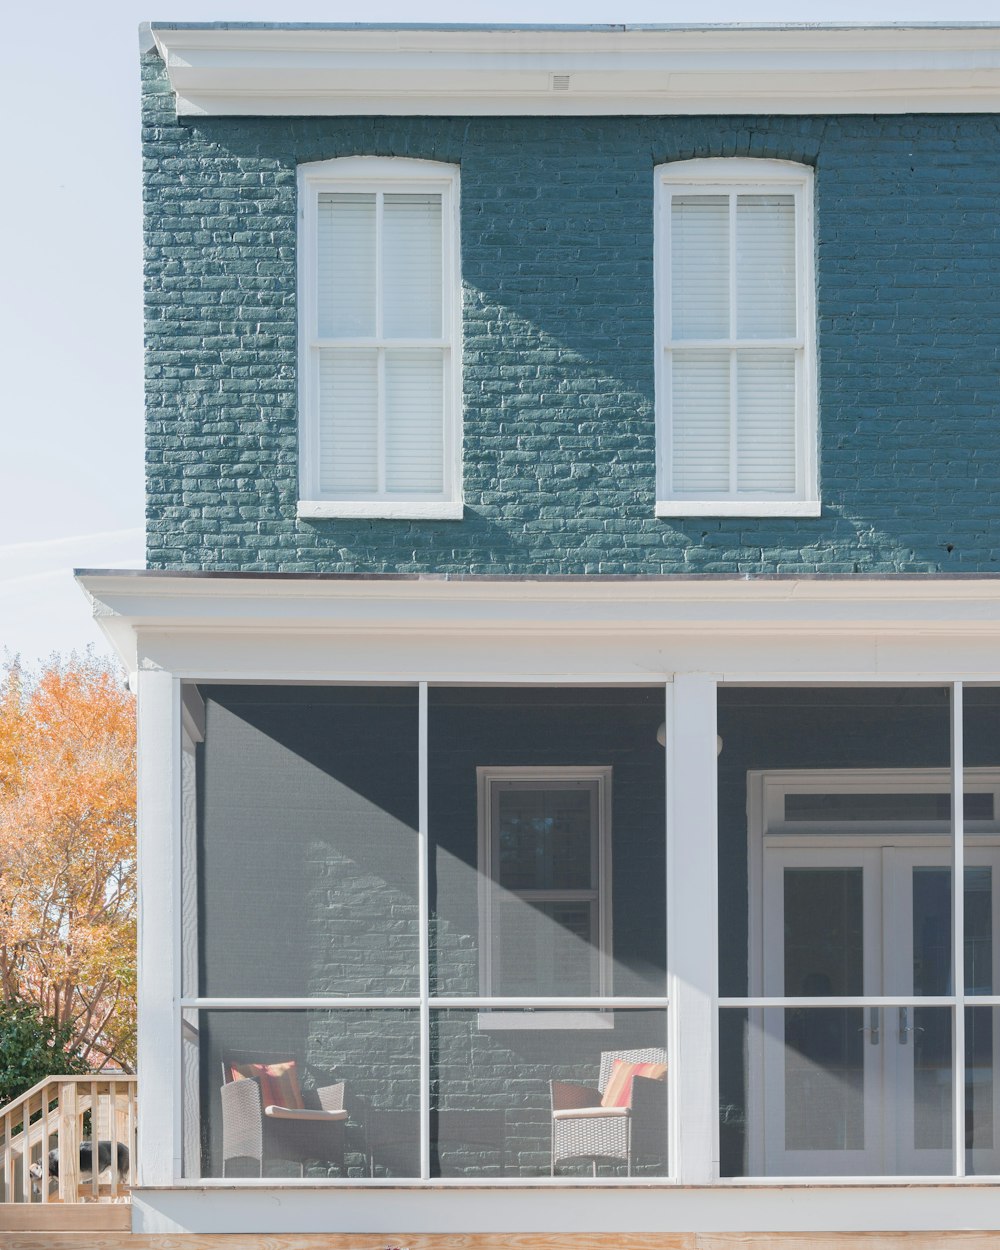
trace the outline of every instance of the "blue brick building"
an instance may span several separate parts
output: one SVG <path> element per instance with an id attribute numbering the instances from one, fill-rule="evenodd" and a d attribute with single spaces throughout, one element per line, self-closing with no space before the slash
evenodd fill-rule
<path id="1" fill-rule="evenodd" d="M 139 573 L 87 570 L 80 579 L 139 687 L 143 859 L 138 1230 L 196 1233 L 564 1233 L 567 1246 L 728 1230 L 752 1234 L 936 1230 L 993 1227 L 991 1186 L 1000 1175 L 1000 695 L 996 469 L 1000 266 L 997 27 L 424 27 L 155 24 L 142 49 L 147 388 L 148 568 Z"/>

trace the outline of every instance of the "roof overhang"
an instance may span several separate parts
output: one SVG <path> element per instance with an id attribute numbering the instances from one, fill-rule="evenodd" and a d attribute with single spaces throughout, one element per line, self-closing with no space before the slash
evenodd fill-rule
<path id="1" fill-rule="evenodd" d="M 930 672 L 982 679 L 1000 677 L 1000 579 L 986 576 L 803 577 L 555 577 L 244 574 L 82 570 L 76 576 L 92 602 L 96 620 L 129 667 L 163 667 L 189 674 L 199 671 L 200 656 L 219 678 L 251 680 L 295 672 L 312 679 L 335 672 L 404 677 L 428 665 L 436 671 L 473 672 L 477 648 L 501 672 L 574 669 L 574 653 L 591 656 L 604 674 L 668 670 L 683 652 L 685 663 L 727 669 L 759 664 L 769 671 L 805 669 L 844 673 Z"/>
<path id="2" fill-rule="evenodd" d="M 182 24 L 156 23 L 150 29 L 177 97 L 179 115 L 558 115 L 981 112 L 995 111 L 1000 100 L 1000 26 L 993 24 L 858 26 L 572 27 L 495 27 Z"/>

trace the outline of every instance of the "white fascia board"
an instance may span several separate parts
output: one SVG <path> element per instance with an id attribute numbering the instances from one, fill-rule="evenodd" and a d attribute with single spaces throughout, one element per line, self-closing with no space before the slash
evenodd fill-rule
<path id="1" fill-rule="evenodd" d="M 141 634 L 229 639 L 250 633 L 278 642 L 307 634 L 387 640 L 404 635 L 408 640 L 489 637 L 558 639 L 692 636 L 765 640 L 854 636 L 885 640 L 919 637 L 923 639 L 1000 638 L 1000 578 L 889 577 L 718 579 L 693 576 L 670 578 L 499 578 L 397 577 L 195 576 L 153 572 L 81 571 L 77 579 L 92 601 L 97 622 L 130 667 L 134 667 Z"/>
<path id="2" fill-rule="evenodd" d="M 594 115 L 756 113 L 992 112 L 1000 101 L 1000 26 L 861 28 L 507 30 L 279 28 L 192 28 L 153 25 L 153 34 L 183 115 Z"/>

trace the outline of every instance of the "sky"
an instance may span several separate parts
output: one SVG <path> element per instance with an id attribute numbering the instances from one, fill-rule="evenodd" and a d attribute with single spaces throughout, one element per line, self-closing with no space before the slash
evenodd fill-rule
<path id="1" fill-rule="evenodd" d="M 29 664 L 91 646 L 101 655 L 110 651 L 70 573 L 73 567 L 141 567 L 143 562 L 141 247 L 137 29 L 141 21 L 504 22 L 502 23 L 1000 21 L 997 0 L 811 0 L 464 0 L 352 0 L 220 0 L 199 2 L 134 0 L 44 0 L 16 5 L 5 20 L 5 62 L 0 88 L 5 125 L 0 224 L 0 368 L 4 381 L 0 409 L 0 651 L 19 655 Z"/>

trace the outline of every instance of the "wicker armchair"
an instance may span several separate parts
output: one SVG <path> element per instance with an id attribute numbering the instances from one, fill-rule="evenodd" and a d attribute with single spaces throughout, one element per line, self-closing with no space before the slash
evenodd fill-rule
<path id="1" fill-rule="evenodd" d="M 564 1161 L 590 1160 L 596 1176 L 598 1161 L 624 1162 L 629 1176 L 636 1159 L 651 1156 L 664 1159 L 667 1151 L 667 1088 L 665 1080 L 634 1076 L 628 1106 L 604 1107 L 601 1102 L 616 1060 L 632 1063 L 666 1063 L 666 1051 L 660 1047 L 606 1052 L 601 1053 L 598 1088 L 558 1081 L 551 1081 L 552 1119 L 551 1175 L 555 1175 L 557 1166 Z"/>
<path id="2" fill-rule="evenodd" d="M 222 1176 L 226 1177 L 228 1166 L 238 1161 L 252 1164 L 261 1177 L 267 1164 L 280 1160 L 297 1164 L 303 1176 L 307 1161 L 317 1160 L 343 1169 L 345 1124 L 349 1114 L 344 1108 L 344 1082 L 303 1092 L 304 1108 L 263 1105 L 260 1085 L 256 1079 L 232 1079 L 232 1057 L 223 1061 L 223 1084 L 220 1091 L 222 1112 Z M 267 1056 L 257 1055 L 255 1061 L 268 1062 Z"/>

